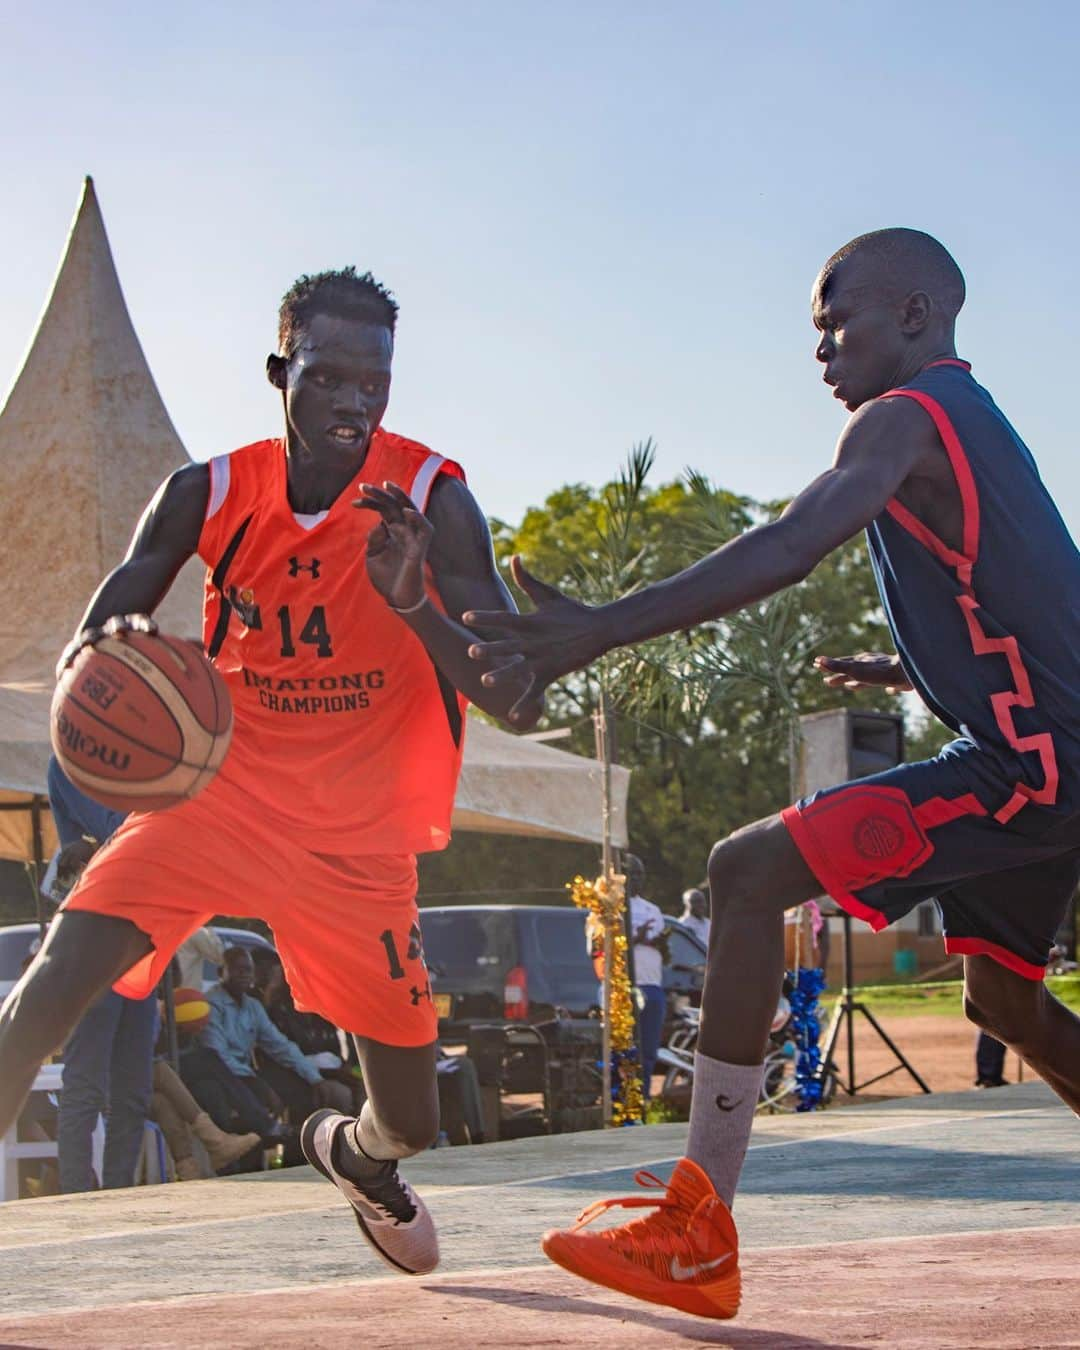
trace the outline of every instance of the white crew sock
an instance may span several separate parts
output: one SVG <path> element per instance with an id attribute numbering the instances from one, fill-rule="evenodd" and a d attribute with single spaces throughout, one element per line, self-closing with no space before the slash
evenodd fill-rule
<path id="1" fill-rule="evenodd" d="M 694 1058 L 694 1082 L 686 1156 L 700 1166 L 710 1178 L 718 1194 L 727 1206 L 731 1207 L 746 1153 L 763 1075 L 763 1065 L 734 1065 L 710 1058 L 698 1052 Z"/>

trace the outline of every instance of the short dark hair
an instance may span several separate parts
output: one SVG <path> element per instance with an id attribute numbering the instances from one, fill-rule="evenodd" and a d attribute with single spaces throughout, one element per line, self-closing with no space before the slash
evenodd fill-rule
<path id="1" fill-rule="evenodd" d="M 963 274 L 948 250 L 934 237 L 924 232 L 908 228 L 895 227 L 875 231 L 856 237 L 834 253 L 823 267 L 820 278 L 823 292 L 836 267 L 855 254 L 870 254 L 879 268 L 883 282 L 889 287 L 905 292 L 924 290 L 951 319 L 958 314 L 967 296 Z"/>
<path id="2" fill-rule="evenodd" d="M 226 949 L 223 954 L 223 965 L 228 965 L 239 956 L 244 956 L 251 957 L 251 951 L 245 944 L 236 944 Z"/>
<path id="3" fill-rule="evenodd" d="M 394 333 L 399 307 L 391 292 L 373 277 L 370 271 L 358 275 L 355 267 L 349 266 L 342 269 L 300 276 L 283 296 L 279 310 L 279 353 L 287 359 L 293 355 L 300 334 L 313 316 L 319 314 L 355 319 L 385 326 Z"/>

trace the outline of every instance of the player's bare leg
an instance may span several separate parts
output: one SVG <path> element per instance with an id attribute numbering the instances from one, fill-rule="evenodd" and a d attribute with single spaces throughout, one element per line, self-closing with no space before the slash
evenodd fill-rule
<path id="1" fill-rule="evenodd" d="M 64 1044 L 87 1007 L 109 986 L 152 949 L 148 936 L 128 920 L 81 911 L 61 913 L 52 925 L 38 954 L 0 1008 L 0 1136 L 7 1131 L 19 1112 L 42 1062 Z"/>
<path id="2" fill-rule="evenodd" d="M 1052 1087 L 1073 1110 L 1080 1113 L 1080 1019 L 1049 993 L 1042 982 L 1028 979 L 1008 969 L 988 956 L 969 956 L 964 958 L 964 1005 L 967 1018 L 1011 1048 Z"/>
<path id="3" fill-rule="evenodd" d="M 437 1266 L 439 1252 L 434 1224 L 421 1199 L 398 1174 L 397 1162 L 430 1146 L 437 1137 L 439 1122 L 435 1043 L 419 1047 L 398 1047 L 354 1036 L 368 1097 L 357 1119 L 329 1110 L 315 1112 L 305 1123 L 300 1140 L 307 1159 L 341 1190 L 352 1206 L 356 1221 L 369 1242 L 389 1265 L 408 1274 L 426 1274 Z"/>
<path id="4" fill-rule="evenodd" d="M 399 1159 L 421 1152 L 435 1142 L 439 1128 L 439 1107 L 436 1074 L 436 1043 L 418 1047 L 398 1047 L 357 1036 L 355 1041 L 368 1097 L 358 1119 L 357 1137 L 366 1155 L 379 1159 Z"/>
<path id="5" fill-rule="evenodd" d="M 706 1316 L 732 1317 L 740 1298 L 737 1237 L 730 1208 L 747 1147 L 762 1076 L 762 1061 L 783 978 L 783 911 L 819 894 L 821 889 L 777 815 L 738 831 L 713 849 L 708 874 L 714 914 L 695 1068 L 687 1152 L 650 1217 L 601 1231 L 581 1231 L 583 1225 L 613 1201 L 586 1211 L 573 1229 L 545 1234 L 543 1245 L 548 1256 L 574 1273 L 635 1296 Z M 650 1204 L 645 1197 L 633 1197 L 632 1204 Z"/>

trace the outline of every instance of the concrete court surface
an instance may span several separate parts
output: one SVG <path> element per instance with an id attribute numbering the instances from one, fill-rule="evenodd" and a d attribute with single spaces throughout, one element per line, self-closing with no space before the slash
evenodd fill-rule
<path id="1" fill-rule="evenodd" d="M 731 1346 L 755 1350 L 992 1347 L 1003 1350 L 1080 1345 L 1080 1130 L 1076 1120 L 1042 1084 L 924 1097 L 801 1116 L 758 1119 L 736 1210 L 743 1245 L 744 1305 L 735 1322 L 703 1321 L 584 1284 L 544 1261 L 536 1240 L 545 1227 L 566 1224 L 592 1200 L 633 1191 L 633 1170 L 646 1165 L 666 1177 L 686 1138 L 684 1125 L 600 1132 L 428 1153 L 407 1166 L 439 1223 L 444 1261 L 436 1275 L 414 1279 L 392 1275 L 367 1250 L 341 1198 L 311 1169 L 91 1195 L 16 1202 L 0 1206 L 0 1347 L 418 1347 Z"/>

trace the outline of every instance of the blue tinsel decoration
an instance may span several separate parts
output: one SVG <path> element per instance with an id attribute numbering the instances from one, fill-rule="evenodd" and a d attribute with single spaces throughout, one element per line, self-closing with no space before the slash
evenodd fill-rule
<path id="1" fill-rule="evenodd" d="M 825 971 L 819 968 L 800 968 L 797 983 L 792 972 L 787 973 L 794 986 L 789 996 L 791 1007 L 791 1035 L 797 1047 L 795 1076 L 800 1098 L 799 1112 L 815 1110 L 821 1104 L 822 1084 L 818 1076 L 821 1063 L 821 1052 L 819 1046 L 820 1023 L 818 1013 L 818 999 L 825 986 Z"/>

